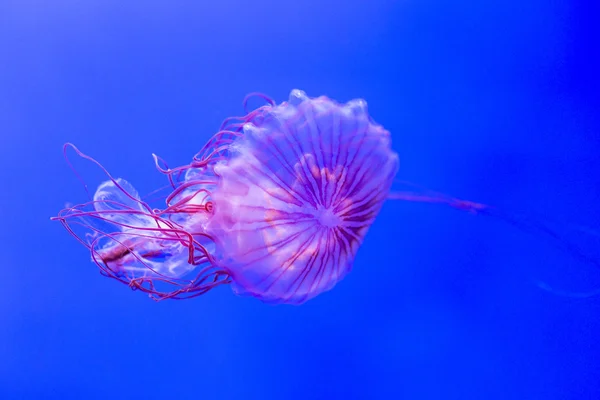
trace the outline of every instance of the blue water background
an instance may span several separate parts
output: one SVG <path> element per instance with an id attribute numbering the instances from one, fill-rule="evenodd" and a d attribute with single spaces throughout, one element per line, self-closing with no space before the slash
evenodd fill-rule
<path id="1" fill-rule="evenodd" d="M 399 177 L 451 194 L 513 210 L 539 213 L 572 223 L 600 226 L 600 54 L 597 4 L 574 1 L 314 1 L 29 1 L 1 0 L 0 5 L 0 252 L 0 399 L 105 399 L 160 398 L 228 399 L 600 399 L 600 300 L 559 298 L 537 288 L 531 278 L 547 279 L 570 289 L 600 281 L 599 272 L 578 264 L 543 243 L 498 222 L 431 205 L 388 202 L 367 236 L 352 273 L 334 289 L 301 306 L 272 306 L 236 296 L 226 286 L 195 300 L 157 302 L 99 275 L 87 252 L 56 223 L 48 220 L 67 204 L 86 201 L 85 192 L 61 156 L 61 145 L 69 140 L 145 193 L 165 184 L 164 177 L 155 171 L 150 153 L 157 153 L 173 165 L 185 164 L 228 116 L 242 113 L 241 100 L 248 92 L 261 91 L 281 102 L 293 88 L 343 101 L 358 97 L 366 99 L 373 117 L 393 133 L 393 145 L 402 160 Z M 103 177 L 91 164 L 74 158 L 74 164 L 93 189 Z"/>

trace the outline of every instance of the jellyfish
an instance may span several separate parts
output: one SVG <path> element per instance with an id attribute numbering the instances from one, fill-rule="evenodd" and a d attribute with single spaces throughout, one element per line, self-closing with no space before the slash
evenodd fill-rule
<path id="1" fill-rule="evenodd" d="M 249 98 L 257 95 L 267 103 L 241 116 L 226 118 L 219 130 L 186 165 L 170 168 L 163 159 L 153 154 L 156 168 L 167 177 L 169 191 L 161 208 L 152 207 L 127 180 L 114 177 L 95 160 L 68 143 L 63 150 L 74 149 L 77 154 L 100 167 L 109 179 L 99 185 L 89 202 L 65 208 L 55 218 L 90 251 L 92 260 L 103 274 L 144 292 L 155 300 L 195 298 L 221 285 L 230 285 L 236 294 L 254 297 L 266 303 L 301 304 L 332 288 L 350 272 L 365 236 L 387 200 L 398 200 L 437 203 L 476 214 L 496 217 L 523 229 L 543 234 L 585 261 L 598 265 L 598 261 L 580 252 L 544 224 L 508 214 L 486 205 L 458 199 L 405 182 L 406 190 L 392 191 L 399 165 L 399 157 L 392 148 L 390 132 L 371 118 L 365 101 L 360 99 L 341 104 L 324 96 L 311 98 L 299 90 L 293 90 L 287 101 L 277 104 L 265 95 L 252 93 L 244 101 L 245 109 Z"/>

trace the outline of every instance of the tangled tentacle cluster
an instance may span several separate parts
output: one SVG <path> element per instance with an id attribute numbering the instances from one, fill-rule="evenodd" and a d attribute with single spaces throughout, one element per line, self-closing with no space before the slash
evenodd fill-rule
<path id="1" fill-rule="evenodd" d="M 54 219 L 58 221 L 90 251 L 92 259 L 99 268 L 102 275 L 122 282 L 134 290 L 145 292 L 154 300 L 191 298 L 201 295 L 218 286 L 232 282 L 229 273 L 217 264 L 211 254 L 212 238 L 203 231 L 201 225 L 213 211 L 211 192 L 219 180 L 213 168 L 219 163 L 227 161 L 230 153 L 229 146 L 242 135 L 243 123 L 257 117 L 275 102 L 263 95 L 258 95 L 270 104 L 252 111 L 245 116 L 228 118 L 223 123 L 220 129 L 193 158 L 190 164 L 170 169 L 166 162 L 153 154 L 158 171 L 166 175 L 173 191 L 165 198 L 166 206 L 163 210 L 154 208 L 141 199 L 133 187 L 125 180 L 113 177 L 101 164 L 69 143 L 64 146 L 65 157 L 70 166 L 66 151 L 70 148 L 79 156 L 99 166 L 109 179 L 99 187 L 91 201 L 62 209 Z M 251 94 L 244 101 L 245 105 L 249 97 L 257 94 Z"/>

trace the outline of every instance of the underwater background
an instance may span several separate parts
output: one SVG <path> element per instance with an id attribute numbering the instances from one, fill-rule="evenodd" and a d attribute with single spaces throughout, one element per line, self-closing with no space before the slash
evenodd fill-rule
<path id="1" fill-rule="evenodd" d="M 358 253 L 353 271 L 336 287 L 301 306 L 270 306 L 252 298 L 236 296 L 225 286 L 193 300 L 157 302 L 99 274 L 87 251 L 50 218 L 66 205 L 87 201 L 86 192 L 63 158 L 62 146 L 67 140 L 101 162 L 115 176 L 126 178 L 143 194 L 165 185 L 165 178 L 155 170 L 151 153 L 156 153 L 173 165 L 186 164 L 227 116 L 243 114 L 241 101 L 248 92 L 261 91 L 281 103 L 293 88 L 343 101 L 364 97 L 373 118 L 389 130 L 402 164 L 398 177 L 457 197 L 564 221 L 564 237 L 595 247 L 593 235 L 570 236 L 568 224 L 600 227 L 600 58 L 598 5 L 576 1 L 326 1 L 56 1 L 0 0 L 0 233 L 0 399 L 92 399 L 171 398 L 220 399 L 600 399 L 600 298 L 566 298 L 541 289 L 533 282 L 540 280 L 567 291 L 600 288 L 600 272 L 507 224 L 441 206 L 387 201 Z M 95 166 L 70 154 L 74 165 L 92 190 L 105 178 Z"/>

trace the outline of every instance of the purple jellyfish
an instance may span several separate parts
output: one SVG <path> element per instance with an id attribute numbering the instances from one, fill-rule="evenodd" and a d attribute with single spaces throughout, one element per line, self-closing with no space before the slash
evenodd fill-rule
<path id="1" fill-rule="evenodd" d="M 363 99 L 340 104 L 325 97 L 310 99 L 301 91 L 293 89 L 288 102 L 277 105 L 262 95 L 268 103 L 243 117 L 226 119 L 221 128 L 188 165 L 171 169 L 155 155 L 157 168 L 168 176 L 172 190 L 163 209 L 152 209 L 126 180 L 111 177 L 99 186 L 91 202 L 65 209 L 56 217 L 91 251 L 93 260 L 105 275 L 147 292 L 155 299 L 192 297 L 203 293 L 218 285 L 230 283 L 236 293 L 250 295 L 266 302 L 300 304 L 333 287 L 351 270 L 355 256 L 367 232 L 387 198 L 398 167 L 398 156 L 391 148 L 390 133 L 371 120 Z M 75 231 L 74 225 L 84 228 L 85 235 Z M 74 148 L 79 155 L 99 164 Z"/>
<path id="2" fill-rule="evenodd" d="M 168 177 L 171 192 L 165 199 L 166 206 L 161 209 L 151 207 L 126 180 L 113 177 L 97 162 L 70 144 L 64 145 L 103 169 L 109 179 L 98 187 L 90 202 L 63 209 L 56 218 L 90 250 L 92 258 L 103 274 L 149 294 L 155 300 L 193 298 L 221 285 L 230 284 L 237 294 L 249 295 L 270 303 L 300 304 L 335 286 L 351 270 L 357 251 L 386 199 L 439 203 L 476 214 L 496 217 L 524 230 L 539 234 L 585 262 L 600 268 L 599 259 L 583 252 L 544 220 L 512 215 L 486 205 L 457 199 L 403 182 L 411 189 L 401 192 L 390 192 L 398 167 L 398 157 L 391 147 L 390 133 L 370 118 L 365 101 L 357 99 L 341 105 L 327 97 L 309 98 L 301 90 L 292 90 L 288 101 L 277 105 L 264 95 L 250 94 L 261 97 L 268 103 L 240 117 L 228 118 L 188 165 L 170 169 L 160 157 L 154 156 L 157 169 Z"/>

